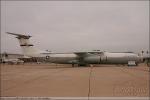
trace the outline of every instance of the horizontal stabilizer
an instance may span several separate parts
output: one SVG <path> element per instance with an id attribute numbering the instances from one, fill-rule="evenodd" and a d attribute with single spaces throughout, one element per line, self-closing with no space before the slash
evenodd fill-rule
<path id="1" fill-rule="evenodd" d="M 20 39 L 21 38 L 28 39 L 32 36 L 28 35 L 19 34 L 15 33 L 7 32 L 5 33 L 17 36 L 18 37 L 15 37 Z"/>

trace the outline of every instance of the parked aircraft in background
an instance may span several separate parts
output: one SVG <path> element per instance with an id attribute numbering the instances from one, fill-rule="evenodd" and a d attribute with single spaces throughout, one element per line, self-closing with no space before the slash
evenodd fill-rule
<path id="1" fill-rule="evenodd" d="M 38 61 L 38 62 L 41 61 L 54 63 L 65 64 L 72 64 L 74 67 L 74 64 L 78 64 L 79 66 L 83 65 L 92 64 L 123 64 L 134 65 L 138 65 L 138 63 L 142 62 L 142 57 L 137 55 L 137 54 L 132 53 L 128 52 L 117 53 L 105 52 L 98 51 L 86 52 L 82 52 L 64 53 L 52 53 L 47 51 L 43 51 L 36 49 L 32 43 L 30 43 L 29 39 L 32 37 L 29 35 L 25 35 L 13 33 L 7 32 L 8 34 L 15 35 L 16 37 L 19 41 L 21 47 L 23 51 L 25 58 L 23 59 L 30 59 Z"/>
<path id="2" fill-rule="evenodd" d="M 2 58 L 1 62 L 3 63 L 12 64 L 23 64 L 25 62 L 23 60 L 17 59 L 12 59 Z"/>

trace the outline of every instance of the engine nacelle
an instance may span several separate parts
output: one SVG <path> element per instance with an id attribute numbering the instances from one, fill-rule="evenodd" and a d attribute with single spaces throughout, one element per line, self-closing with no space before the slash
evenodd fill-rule
<path id="1" fill-rule="evenodd" d="M 96 55 L 92 56 L 94 55 L 90 56 L 88 56 L 84 58 L 84 62 L 86 63 L 95 64 L 99 64 L 100 62 L 100 56 Z"/>

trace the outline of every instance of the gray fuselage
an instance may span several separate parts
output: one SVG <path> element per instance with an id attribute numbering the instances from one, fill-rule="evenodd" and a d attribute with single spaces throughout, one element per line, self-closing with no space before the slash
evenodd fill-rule
<path id="1" fill-rule="evenodd" d="M 43 61 L 43 60 L 47 62 L 55 63 L 68 64 L 81 64 L 79 63 L 86 64 L 128 64 L 128 61 L 135 61 L 137 64 L 141 62 L 142 60 L 142 58 L 137 55 L 133 53 L 115 53 L 103 52 L 103 54 L 96 53 L 98 54 L 86 53 L 86 54 L 81 56 L 75 53 L 67 53 L 63 54 L 60 53 L 56 54 L 58 53 L 45 54 L 41 54 L 39 58 L 39 54 L 37 57 L 32 57 L 35 58 L 39 61 Z"/>

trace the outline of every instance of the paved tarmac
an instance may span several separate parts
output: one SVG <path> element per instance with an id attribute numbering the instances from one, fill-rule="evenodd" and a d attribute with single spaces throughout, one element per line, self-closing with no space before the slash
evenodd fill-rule
<path id="1" fill-rule="evenodd" d="M 51 97 L 88 97 L 86 96 L 95 97 L 148 97 L 149 95 L 149 76 L 150 74 L 149 69 L 146 65 L 142 64 L 137 67 L 131 67 L 119 65 L 95 65 L 92 67 L 78 67 L 72 68 L 71 65 L 63 65 L 57 64 L 59 65 L 51 64 L 36 64 L 14 65 L 6 65 L 8 64 L 2 65 L 1 63 L 1 95 L 4 96 L 25 96 L 32 97 L 30 96 Z"/>

